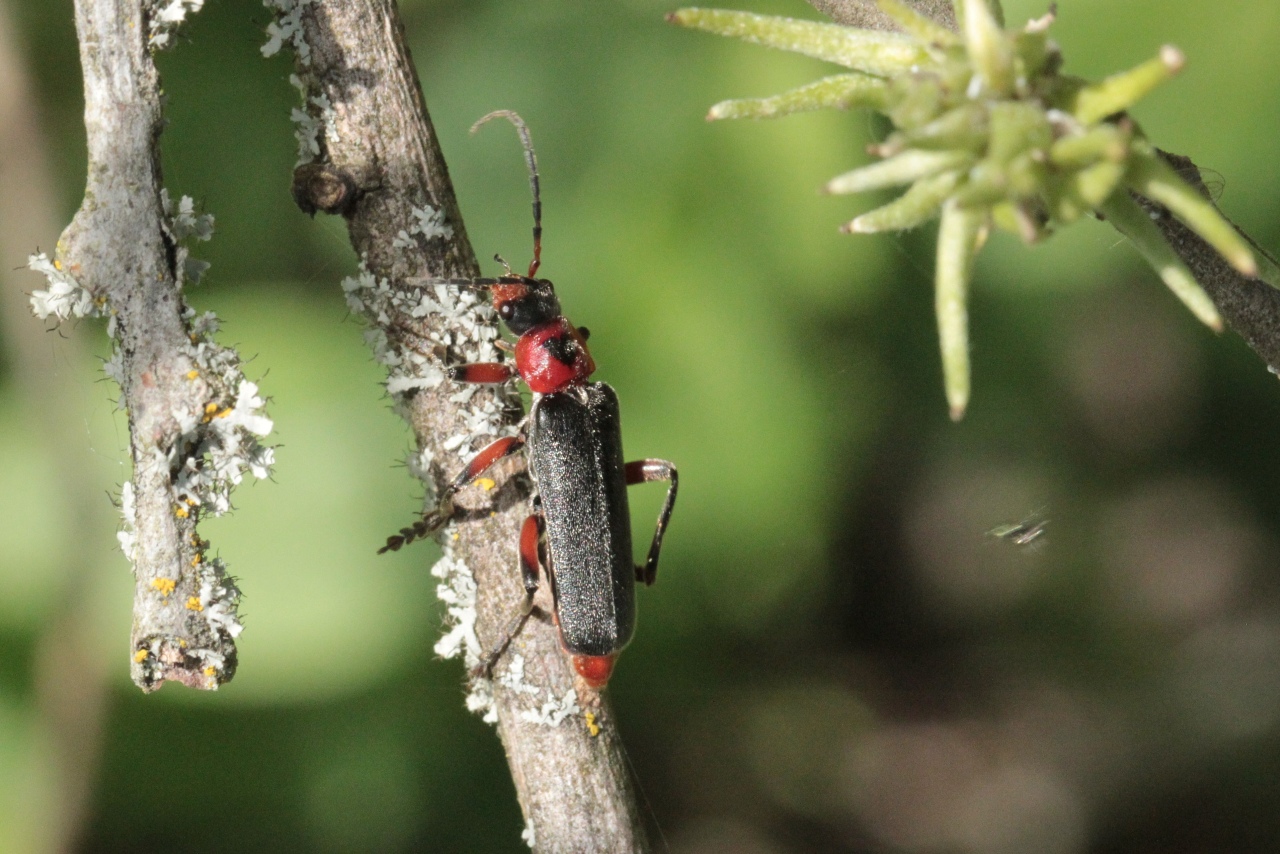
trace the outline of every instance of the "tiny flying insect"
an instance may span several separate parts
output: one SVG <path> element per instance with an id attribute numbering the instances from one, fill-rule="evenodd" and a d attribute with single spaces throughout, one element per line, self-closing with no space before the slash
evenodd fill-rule
<path id="1" fill-rule="evenodd" d="M 1020 521 L 999 524 L 986 532 L 986 536 L 1022 547 L 1034 550 L 1043 546 L 1046 541 L 1044 536 L 1049 520 L 1045 514 L 1045 510 L 1041 509 L 1031 514 Z"/>

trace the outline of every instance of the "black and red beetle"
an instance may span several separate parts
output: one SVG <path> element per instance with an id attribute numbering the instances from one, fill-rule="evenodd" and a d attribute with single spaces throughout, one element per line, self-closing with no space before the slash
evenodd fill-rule
<path id="1" fill-rule="evenodd" d="M 462 383 L 502 383 L 520 377 L 534 394 L 530 410 L 515 436 L 500 438 L 481 450 L 444 490 L 436 507 L 416 523 L 390 538 L 380 552 L 395 550 L 440 528 L 453 513 L 452 496 L 503 458 L 525 447 L 537 491 L 533 512 L 522 525 L 518 552 L 526 597 L 516 623 L 479 669 L 487 671 L 528 615 L 543 571 L 550 582 L 559 637 L 577 672 L 595 689 L 606 685 L 619 653 L 631 639 L 635 626 L 635 582 L 654 583 L 661 546 L 677 494 L 678 478 L 674 464 L 657 458 L 624 463 L 618 401 L 614 390 L 605 383 L 588 381 L 596 366 L 587 347 L 588 330 L 573 326 L 563 313 L 550 280 L 534 278 L 541 261 L 541 207 L 536 159 L 527 127 L 515 112 L 498 111 L 481 118 L 475 128 L 496 117 L 506 118 L 516 127 L 524 149 L 533 197 L 533 256 L 527 275 L 508 274 L 495 278 L 414 280 L 405 284 L 417 287 L 444 285 L 487 291 L 500 318 L 518 339 L 514 346 L 514 367 L 508 362 L 466 364 L 447 369 L 447 378 Z M 670 483 L 645 564 L 634 564 L 627 486 L 654 480 Z"/>

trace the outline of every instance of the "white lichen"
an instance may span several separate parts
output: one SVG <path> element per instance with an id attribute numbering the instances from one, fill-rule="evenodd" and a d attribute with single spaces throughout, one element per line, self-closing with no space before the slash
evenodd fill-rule
<path id="1" fill-rule="evenodd" d="M 445 659 L 461 656 L 468 669 L 479 664 L 482 648 L 475 629 L 477 616 L 476 603 L 476 585 L 474 577 L 465 563 L 454 556 L 452 548 L 447 544 L 442 557 L 433 567 L 430 573 L 444 582 L 437 586 L 437 597 L 446 607 L 446 619 L 447 631 L 435 645 L 434 650 L 437 655 Z"/>
<path id="2" fill-rule="evenodd" d="M 304 66 L 310 64 L 311 50 L 305 39 L 305 34 L 300 20 L 303 7 L 315 0 L 263 0 L 265 6 L 276 14 L 276 20 L 268 25 L 267 30 L 269 40 L 261 49 L 263 57 L 270 57 L 278 53 L 286 43 L 293 49 L 299 60 Z"/>
<path id="3" fill-rule="evenodd" d="M 198 506 L 202 511 L 217 516 L 230 511 L 230 490 L 241 482 L 246 472 L 259 479 L 269 478 L 275 450 L 258 441 L 272 431 L 274 422 L 262 412 L 266 402 L 259 394 L 259 386 L 243 377 L 236 352 L 219 346 L 201 334 L 193 332 L 192 358 L 197 366 L 198 379 L 208 384 L 214 396 L 202 415 L 195 417 L 188 411 L 174 411 L 184 432 L 182 440 L 173 446 L 172 456 L 183 456 L 174 482 L 175 506 Z M 216 318 L 207 312 L 191 328 L 216 329 Z"/>
<path id="4" fill-rule="evenodd" d="M 120 499 L 120 507 L 122 518 L 121 527 L 117 534 L 117 538 L 123 553 L 130 563 L 135 562 L 136 528 L 135 530 L 136 518 L 135 503 L 132 483 L 127 481 L 122 485 Z"/>
<path id="5" fill-rule="evenodd" d="M 227 573 L 225 563 L 217 557 L 197 564 L 199 587 L 198 599 L 201 607 L 198 612 L 205 620 L 214 634 L 232 639 L 238 638 L 244 628 L 238 618 L 237 608 L 242 593 Z"/>
<path id="6" fill-rule="evenodd" d="M 477 293 L 442 284 L 418 288 L 394 287 L 387 279 L 377 277 L 362 264 L 357 275 L 345 278 L 341 283 L 349 309 L 371 323 L 364 336 L 377 361 L 388 367 L 387 390 L 399 406 L 406 395 L 418 390 L 435 388 L 445 381 L 438 353 L 446 348 L 466 362 L 489 362 L 499 358 L 494 342 L 499 337 L 492 311 Z M 459 387 L 450 398 L 456 403 L 471 404 L 461 412 L 463 431 L 442 441 L 442 449 L 457 453 L 457 462 L 465 462 L 475 448 L 502 435 L 509 435 L 512 429 L 504 423 L 502 407 L 489 395 L 476 395 L 474 387 Z M 428 235 L 436 218 L 429 208 L 414 210 L 418 221 L 413 227 L 416 234 Z M 406 324 L 429 315 L 440 320 L 441 329 L 420 332 Z"/>
<path id="7" fill-rule="evenodd" d="M 151 5 L 149 44 L 156 49 L 164 49 L 170 45 L 174 33 L 186 19 L 187 15 L 200 11 L 204 4 L 204 0 L 155 0 Z"/>
<path id="8" fill-rule="evenodd" d="M 557 726 L 567 717 L 578 714 L 582 711 L 577 701 L 576 690 L 572 687 L 566 691 L 563 697 L 557 698 L 547 689 L 547 700 L 540 708 L 524 710 L 519 713 L 520 720 L 534 724 L 553 727 Z"/>
<path id="9" fill-rule="evenodd" d="M 209 262 L 190 257 L 189 250 L 184 244 L 190 240 L 209 241 L 213 235 L 215 220 L 213 214 L 196 214 L 194 201 L 188 196 L 181 196 L 177 205 L 173 204 L 167 189 L 161 188 L 160 199 L 164 218 L 163 225 L 176 247 L 175 271 L 178 275 L 176 285 L 180 288 L 187 282 L 197 285 L 210 266 Z"/>
<path id="10" fill-rule="evenodd" d="M 530 849 L 536 848 L 536 835 L 534 825 L 532 819 L 526 819 L 526 823 L 521 835 L 521 839 L 525 842 Z"/>
<path id="11" fill-rule="evenodd" d="M 328 96 L 324 94 L 308 95 L 308 84 L 297 73 L 289 77 L 291 84 L 300 92 L 303 102 L 302 107 L 294 107 L 291 112 L 291 118 L 295 125 L 295 135 L 298 145 L 298 158 L 295 166 L 315 160 L 321 154 L 321 133 L 331 142 L 338 142 L 337 114 Z"/>
<path id="12" fill-rule="evenodd" d="M 180 241 L 194 238 L 200 241 L 209 241 L 213 236 L 216 218 L 211 214 L 196 214 L 194 201 L 190 196 L 182 195 L 175 207 L 167 188 L 162 188 L 160 194 L 162 209 L 167 219 L 167 225 L 173 238 Z"/>
<path id="13" fill-rule="evenodd" d="M 415 248 L 419 246 L 415 236 L 421 236 L 424 244 L 434 239 L 447 239 L 453 237 L 453 228 L 445 222 L 443 211 L 435 209 L 430 205 L 420 208 L 414 207 L 411 212 L 416 221 L 407 229 L 401 229 L 391 243 L 395 248 Z"/>
<path id="14" fill-rule="evenodd" d="M 471 672 L 480 662 L 483 650 L 476 631 L 477 611 L 475 578 L 469 567 L 455 556 L 451 541 L 446 540 L 443 555 L 431 569 L 432 575 L 443 580 L 437 587 L 437 597 L 445 606 L 445 632 L 434 647 L 435 654 L 445 659 L 461 657 L 467 670 Z M 471 679 L 465 703 L 468 710 L 481 716 L 486 723 L 496 723 L 497 717 L 491 680 L 485 678 Z"/>
<path id="15" fill-rule="evenodd" d="M 513 653 L 506 668 L 497 679 L 498 683 L 517 694 L 525 694 L 536 695 L 540 689 L 536 686 L 528 684 L 524 680 L 525 658 L 519 653 Z"/>
<path id="16" fill-rule="evenodd" d="M 59 321 L 74 318 L 103 316 L 106 312 L 106 297 L 97 297 L 84 287 L 56 261 L 51 260 L 44 252 L 28 256 L 27 268 L 44 276 L 48 283 L 48 289 L 33 291 L 30 298 L 33 313 L 42 320 L 52 317 Z"/>

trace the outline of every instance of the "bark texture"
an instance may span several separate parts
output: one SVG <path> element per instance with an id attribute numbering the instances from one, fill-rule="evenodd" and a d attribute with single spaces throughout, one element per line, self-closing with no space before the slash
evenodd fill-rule
<path id="1" fill-rule="evenodd" d="M 366 277 L 398 289 L 406 280 L 427 277 L 475 277 L 479 271 L 392 0 L 320 0 L 298 3 L 275 1 L 280 16 L 271 33 L 294 48 L 299 81 L 312 120 L 301 129 L 318 128 L 312 158 L 295 172 L 294 192 L 303 210 L 334 210 L 345 214 L 352 244 L 367 269 Z M 472 707 L 491 705 L 526 820 L 526 838 L 537 851 L 645 851 L 647 844 L 609 705 L 574 676 L 543 605 L 521 631 L 495 669 L 496 679 L 472 685 Z M 459 574 L 465 588 L 474 579 L 474 633 L 465 623 L 457 629 L 473 647 L 489 648 L 524 597 L 517 564 L 518 529 L 529 512 L 529 484 L 520 457 L 500 465 L 492 490 L 471 487 L 458 495 L 459 517 L 442 536 L 454 585 L 443 589 L 446 597 L 457 598 Z M 419 383 L 394 398 L 416 436 L 423 475 L 437 492 L 459 471 L 471 442 L 459 449 L 449 439 L 475 433 L 476 412 L 500 412 L 507 426 L 520 419 L 521 404 L 515 389 L 485 387 L 463 395 L 449 382 L 410 380 Z M 435 313 L 417 317 L 391 310 L 364 311 L 383 329 L 373 337 L 392 342 L 378 356 L 394 367 L 413 357 L 409 350 L 430 351 L 435 358 L 465 359 L 475 343 L 496 337 L 494 314 L 483 307 L 462 317 Z M 424 212 L 435 216 L 432 227 L 423 229 Z M 520 156 L 513 132 L 512 157 Z"/>

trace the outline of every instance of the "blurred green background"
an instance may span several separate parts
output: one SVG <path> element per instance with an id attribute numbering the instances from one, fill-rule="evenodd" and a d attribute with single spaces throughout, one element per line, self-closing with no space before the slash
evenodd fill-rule
<path id="1" fill-rule="evenodd" d="M 466 133 L 490 109 L 517 109 L 531 125 L 543 173 L 546 273 L 624 402 L 628 454 L 676 460 L 683 484 L 658 586 L 640 593 L 640 629 L 610 686 L 658 849 L 679 852 L 1173 852 L 1280 851 L 1280 387 L 1239 339 L 1200 328 L 1109 227 L 1088 221 L 1031 250 L 1001 235 L 980 258 L 972 302 L 975 396 L 963 424 L 947 421 L 931 307 L 932 228 L 900 237 L 847 237 L 835 229 L 876 200 L 820 197 L 815 188 L 865 159 L 861 148 L 884 129 L 866 114 L 817 114 L 764 123 L 704 123 L 705 109 L 722 98 L 771 94 L 826 73 L 822 63 L 666 26 L 658 0 L 401 0 L 410 43 L 477 254 L 528 256 L 528 187 L 511 133 Z M 26 102 L 28 124 L 0 126 L 0 275 L 4 282 L 0 401 L 0 851 L 522 851 L 519 813 L 497 738 L 462 706 L 460 665 L 432 657 L 440 622 L 428 545 L 378 559 L 373 550 L 420 507 L 420 490 L 400 464 L 410 445 L 336 283 L 356 265 L 340 220 L 306 218 L 292 205 L 291 59 L 259 56 L 269 15 L 255 0 L 211 1 L 159 60 L 169 101 L 163 147 L 166 185 L 218 216 L 216 238 L 195 251 L 214 265 L 190 301 L 218 313 L 271 402 L 279 460 L 273 482 L 242 486 L 234 515 L 201 526 L 245 590 L 240 673 L 211 696 L 169 686 L 146 698 L 127 681 L 131 579 L 115 541 L 112 499 L 127 474 L 127 432 L 99 366 L 107 344 L 97 321 L 48 332 L 23 307 L 40 280 L 19 268 L 36 248 L 50 251 L 84 189 L 82 104 L 71 0 L 4 0 L 10 51 L 25 75 L 0 74 L 0 103 Z M 1280 172 L 1275 165 L 1280 13 L 1266 3 L 1064 0 L 1054 30 L 1071 72 L 1096 79 L 1176 43 L 1190 60 L 1181 77 L 1140 104 L 1135 115 L 1156 143 L 1213 169 L 1222 209 L 1269 249 L 1280 246 Z M 984 533 L 1046 507 L 1050 522 L 1043 547 L 1021 550 Z M 637 536 L 647 539 L 660 488 L 633 496 Z M 750 10 L 815 17 L 800 0 L 752 0 Z M 1044 3 L 1005 0 L 1010 23 L 1043 13 Z"/>

